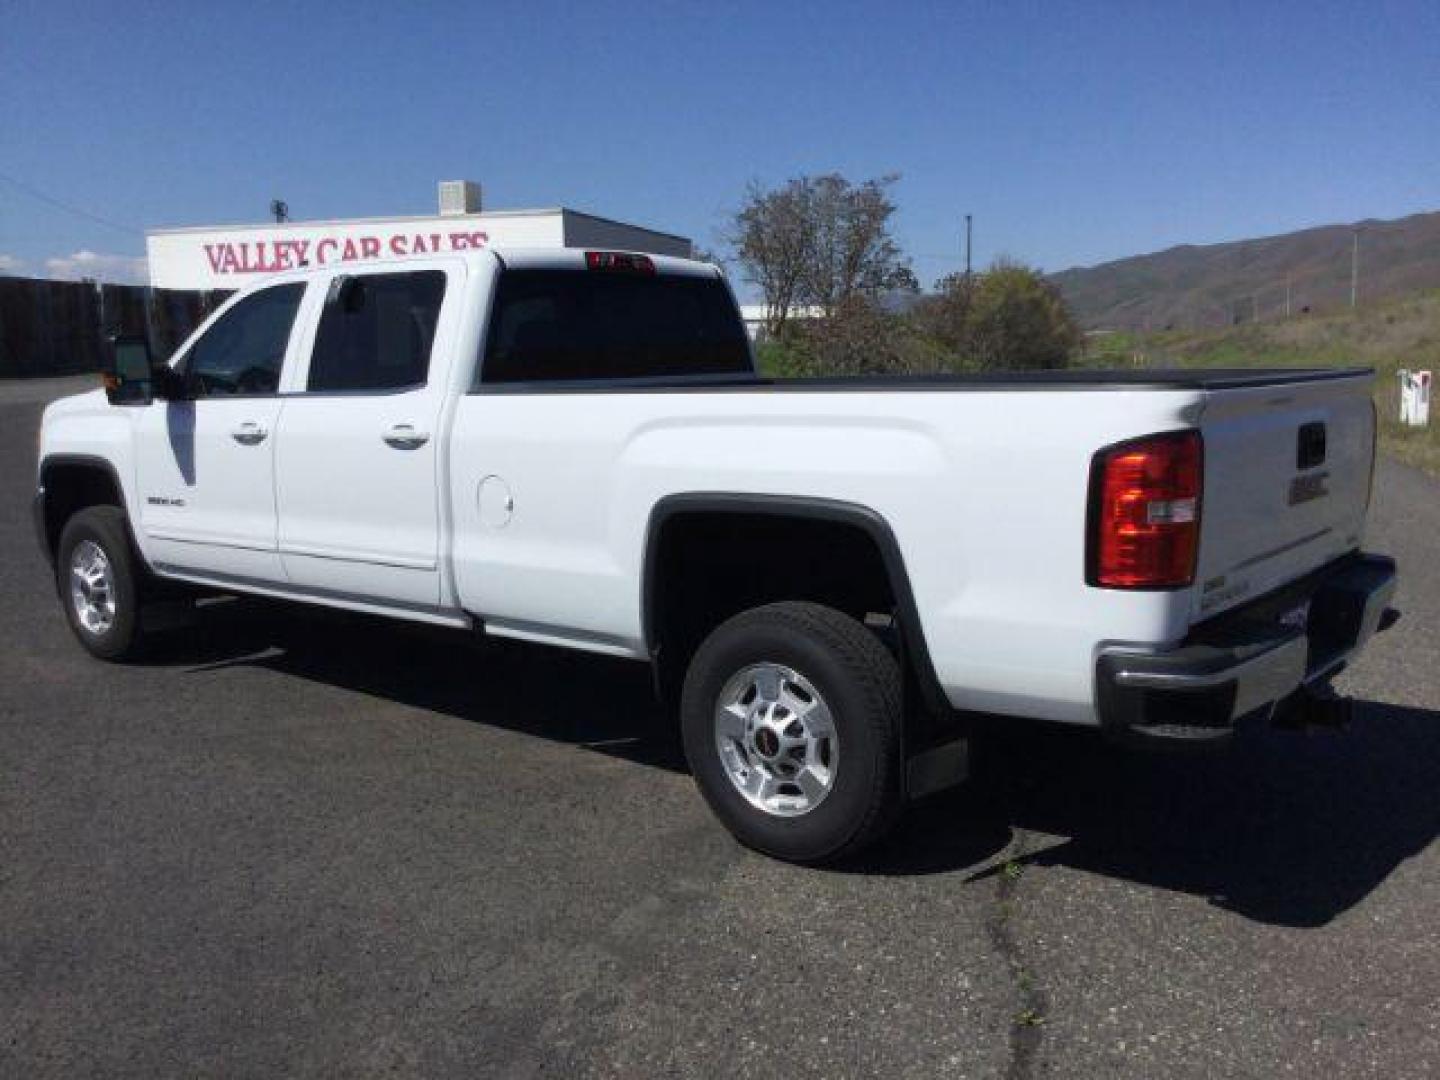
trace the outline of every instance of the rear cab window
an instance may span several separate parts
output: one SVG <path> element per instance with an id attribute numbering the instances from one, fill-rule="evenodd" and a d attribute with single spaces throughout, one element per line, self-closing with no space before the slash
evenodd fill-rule
<path id="1" fill-rule="evenodd" d="M 712 276 L 599 272 L 580 268 L 513 268 L 500 271 L 478 383 L 485 384 L 580 382 L 749 374 L 753 373 L 747 337 L 732 297 L 722 281 Z"/>

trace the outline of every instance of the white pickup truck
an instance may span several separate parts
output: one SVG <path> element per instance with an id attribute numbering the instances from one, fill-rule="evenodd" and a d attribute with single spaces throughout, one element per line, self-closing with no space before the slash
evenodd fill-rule
<path id="1" fill-rule="evenodd" d="M 730 288 L 713 265 L 619 252 L 490 250 L 461 255 L 284 273 L 231 298 L 167 362 L 153 364 L 143 340 L 118 338 L 103 390 L 52 403 L 41 429 L 35 521 L 72 629 L 92 654 L 131 659 L 141 646 L 140 605 L 179 584 L 322 604 L 650 663 L 658 689 L 677 702 L 684 747 L 702 795 L 741 841 L 782 858 L 811 862 L 838 858 L 881 836 L 905 801 L 963 771 L 963 736 L 975 717 L 1028 717 L 1093 727 L 1121 737 L 1194 741 L 1225 736 L 1241 718 L 1322 700 L 1327 680 L 1383 625 L 1395 583 L 1392 561 L 1360 552 L 1372 481 L 1375 427 L 1369 370 L 1053 372 L 921 379 L 778 381 L 758 377 Z"/>

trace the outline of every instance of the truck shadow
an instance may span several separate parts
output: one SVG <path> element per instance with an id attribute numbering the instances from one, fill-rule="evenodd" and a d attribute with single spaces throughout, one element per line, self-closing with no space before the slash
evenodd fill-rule
<path id="1" fill-rule="evenodd" d="M 152 657 L 154 663 L 187 667 L 195 672 L 240 665 L 266 668 L 402 704 L 547 739 L 568 743 L 646 765 L 683 771 L 687 768 L 672 726 L 654 700 L 648 666 L 573 651 L 463 635 L 395 621 L 245 598 L 205 606 L 194 624 L 160 637 Z"/>
<path id="2" fill-rule="evenodd" d="M 1023 830 L 1030 853 L 1015 860 L 1023 865 L 1064 867 L 1204 897 L 1213 904 L 1259 922 L 1296 927 L 1323 926 L 1362 900 L 1402 862 L 1424 850 L 1440 832 L 1440 711 L 1359 701 L 1354 722 L 1347 730 L 1279 731 L 1263 726 L 1242 730 L 1223 752 L 1161 754 L 1122 750 L 1084 734 L 1036 729 L 987 739 L 979 748 L 971 785 L 914 808 L 894 842 L 874 855 L 864 869 L 881 874 L 935 873 L 974 866 L 978 852 L 992 860 Z M 973 881 L 1002 872 L 999 864 L 970 875 Z"/>
<path id="3" fill-rule="evenodd" d="M 1031 852 L 1018 862 L 1068 868 L 1192 894 L 1255 921 L 1297 927 L 1322 926 L 1364 899 L 1399 863 L 1423 850 L 1440 832 L 1440 711 L 1364 701 L 1349 730 L 1288 733 L 1259 727 L 1241 732 L 1226 751 L 1170 755 L 1122 750 L 1086 734 L 1031 726 L 977 742 L 971 783 L 913 807 L 889 842 L 840 871 L 895 876 L 963 872 L 973 882 L 998 872 L 998 857 L 1021 832 Z M 591 750 L 653 767 L 685 771 L 672 720 L 653 700 L 645 666 L 535 646 L 495 642 L 479 648 L 454 635 L 400 629 L 387 622 L 243 600 L 208 607 L 195 627 L 168 637 L 155 661 L 199 671 L 235 665 L 259 666 L 400 703 Z"/>

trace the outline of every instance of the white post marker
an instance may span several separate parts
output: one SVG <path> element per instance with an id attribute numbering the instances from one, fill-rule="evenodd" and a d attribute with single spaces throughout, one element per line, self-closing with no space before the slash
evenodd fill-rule
<path id="1" fill-rule="evenodd" d="M 1414 371 L 1402 368 L 1398 373 L 1400 384 L 1400 422 L 1405 425 L 1423 427 L 1428 426 L 1432 374 L 1430 370 Z"/>

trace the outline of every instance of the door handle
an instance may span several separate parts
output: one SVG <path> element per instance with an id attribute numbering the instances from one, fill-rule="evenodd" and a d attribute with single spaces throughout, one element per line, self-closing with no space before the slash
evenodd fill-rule
<path id="1" fill-rule="evenodd" d="M 430 437 L 428 433 L 416 430 L 413 424 L 405 423 L 392 424 L 383 434 L 381 439 L 389 445 L 399 449 L 416 449 L 428 442 Z"/>
<path id="2" fill-rule="evenodd" d="M 243 445 L 255 445 L 263 441 L 268 435 L 267 429 L 257 421 L 244 421 L 237 425 L 231 432 L 232 438 Z"/>

